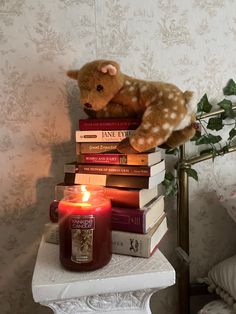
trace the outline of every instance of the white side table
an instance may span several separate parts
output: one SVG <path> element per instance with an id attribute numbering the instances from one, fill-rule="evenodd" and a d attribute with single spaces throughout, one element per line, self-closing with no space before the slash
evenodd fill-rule
<path id="1" fill-rule="evenodd" d="M 175 283 L 175 271 L 171 265 L 158 249 L 149 259 L 117 255 L 113 254 L 111 262 L 103 268 L 90 272 L 73 272 L 65 270 L 60 264 L 59 259 L 59 248 L 57 245 L 46 243 L 42 239 L 39 249 L 33 276 L 32 285 L 33 299 L 37 302 L 52 309 L 56 314 L 87 314 L 91 313 L 110 314 L 144 314 L 151 313 L 149 305 L 149 301 L 152 294 L 157 291 L 172 285 Z"/>

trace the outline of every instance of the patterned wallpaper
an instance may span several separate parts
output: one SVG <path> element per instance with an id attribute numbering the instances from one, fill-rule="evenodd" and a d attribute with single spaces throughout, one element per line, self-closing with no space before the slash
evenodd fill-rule
<path id="1" fill-rule="evenodd" d="M 1 108 L 0 123 L 0 159 L 1 167 L 0 180 L 1 184 L 0 197 L 0 262 L 1 266 L 0 281 L 1 314 L 23 313 L 52 313 L 48 310 L 34 303 L 31 294 L 31 278 L 37 251 L 44 224 L 48 219 L 48 205 L 53 196 L 54 185 L 63 179 L 63 163 L 74 160 L 75 156 L 74 134 L 78 117 L 84 117 L 78 107 L 78 91 L 74 83 L 68 80 L 65 74 L 66 70 L 80 66 L 86 62 L 98 58 L 111 58 L 120 62 L 125 73 L 146 79 L 169 81 L 184 89 L 194 90 L 200 98 L 206 91 L 212 101 L 221 100 L 222 88 L 230 77 L 235 79 L 236 65 L 235 53 L 236 49 L 236 22 L 235 13 L 236 5 L 234 0 L 60 0 L 6 0 L 0 2 L 0 104 Z M 211 265 L 232 253 L 236 243 L 232 236 L 236 226 L 217 202 L 213 190 L 219 190 L 226 184 L 236 180 L 232 175 L 236 170 L 235 153 L 218 159 L 214 163 L 210 161 L 199 164 L 196 168 L 200 175 L 199 183 L 191 182 L 190 204 L 191 210 L 191 271 L 193 280 L 200 275 L 204 275 Z M 174 287 L 158 293 L 152 300 L 153 313 L 176 314 L 176 290 Z M 170 218 L 170 232 L 161 245 L 161 249 L 167 257 L 174 261 L 174 250 L 176 243 L 176 217 L 175 204 L 173 200 L 167 205 Z M 197 149 L 190 147 L 191 154 Z"/>

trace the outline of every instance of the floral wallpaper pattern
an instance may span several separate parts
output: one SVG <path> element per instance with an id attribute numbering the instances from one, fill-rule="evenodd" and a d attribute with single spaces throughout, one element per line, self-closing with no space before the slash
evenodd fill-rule
<path id="1" fill-rule="evenodd" d="M 222 88 L 230 77 L 236 79 L 235 39 L 236 35 L 235 2 L 231 0 L 86 0 L 33 0 L 6 0 L 0 2 L 0 153 L 1 170 L 0 175 L 1 188 L 0 193 L 0 227 L 1 233 L 0 244 L 0 301 L 2 314 L 52 313 L 51 311 L 33 302 L 31 291 L 31 281 L 37 250 L 44 224 L 48 219 L 48 205 L 53 197 L 54 185 L 63 180 L 63 166 L 65 162 L 73 161 L 75 157 L 75 141 L 74 134 L 78 118 L 84 116 L 78 105 L 79 93 L 74 83 L 67 79 L 65 72 L 71 68 L 79 67 L 86 62 L 98 58 L 109 58 L 119 61 L 125 73 L 146 79 L 169 81 L 184 89 L 192 89 L 200 98 L 206 91 L 213 103 L 222 98 Z M 191 181 L 190 189 L 191 227 L 191 275 L 193 280 L 205 274 L 213 264 L 234 252 L 236 241 L 232 236 L 235 231 L 235 224 L 217 200 L 214 191 L 220 189 L 226 184 L 235 183 L 235 153 L 212 161 L 203 162 L 194 168 L 198 170 L 200 179 L 198 183 Z M 172 287 L 155 295 L 152 299 L 152 312 L 171 314 L 176 313 L 176 288 Z M 176 231 L 176 218 L 175 203 L 172 199 L 168 204 L 170 232 L 161 244 L 161 250 L 171 261 L 175 261 Z M 189 147 L 191 155 L 196 152 L 196 147 Z"/>

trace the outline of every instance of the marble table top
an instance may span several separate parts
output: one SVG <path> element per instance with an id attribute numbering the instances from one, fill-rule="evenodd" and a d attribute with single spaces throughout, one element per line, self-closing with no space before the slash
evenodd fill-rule
<path id="1" fill-rule="evenodd" d="M 143 258 L 120 255 L 113 254 L 112 259 L 109 264 L 102 268 L 91 272 L 76 272 L 65 270 L 61 265 L 59 259 L 59 246 L 53 244 L 47 243 L 42 239 L 39 248 L 32 281 L 32 287 L 33 297 L 36 302 L 43 302 L 53 300 L 60 300 L 84 296 L 118 292 L 132 291 L 153 288 L 162 289 L 175 284 L 175 270 L 162 253 L 158 250 L 149 258 Z"/>

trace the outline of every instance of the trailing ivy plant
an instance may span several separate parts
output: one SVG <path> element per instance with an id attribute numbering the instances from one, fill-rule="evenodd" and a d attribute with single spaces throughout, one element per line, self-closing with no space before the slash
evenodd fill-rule
<path id="1" fill-rule="evenodd" d="M 227 152 L 232 145 L 233 141 L 236 137 L 236 113 L 233 109 L 233 105 L 231 101 L 225 98 L 216 105 L 220 108 L 224 110 L 224 112 L 206 120 L 204 118 L 204 114 L 214 112 L 212 110 L 213 106 L 209 101 L 206 92 L 202 97 L 197 105 L 197 119 L 200 126 L 195 135 L 191 140 L 194 144 L 198 146 L 203 145 L 208 145 L 208 148 L 200 151 L 200 155 L 208 153 L 211 153 L 213 160 L 217 156 L 221 155 Z M 170 172 L 166 172 L 165 177 L 163 184 L 165 188 L 165 196 L 175 196 L 178 191 L 178 171 L 180 166 L 181 165 L 177 163 L 176 175 L 174 175 Z M 227 84 L 223 89 L 224 96 L 229 96 L 236 95 L 236 84 L 233 79 L 230 79 Z M 224 144 L 221 136 L 210 133 L 211 131 L 215 131 L 215 133 L 223 129 L 225 125 L 231 126 L 227 139 Z M 197 171 L 191 168 L 184 169 L 188 176 L 198 181 L 198 176 Z M 179 148 L 172 149 L 166 150 L 166 154 L 171 154 L 179 156 Z"/>

